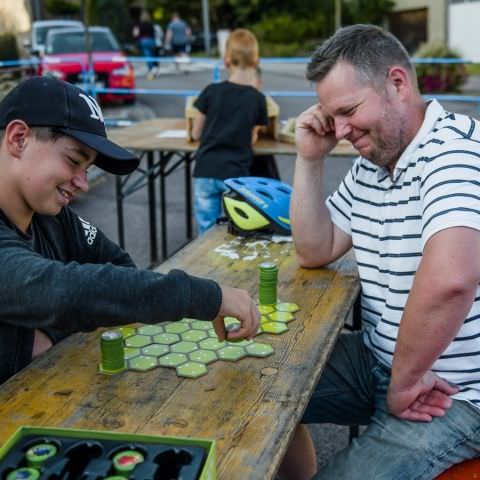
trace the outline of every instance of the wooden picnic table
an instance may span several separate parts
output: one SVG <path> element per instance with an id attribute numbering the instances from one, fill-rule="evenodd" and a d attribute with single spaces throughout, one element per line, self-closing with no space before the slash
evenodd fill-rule
<path id="1" fill-rule="evenodd" d="M 213 278 L 221 283 L 248 289 L 253 295 L 257 293 L 257 265 L 266 259 L 275 260 L 279 266 L 279 299 L 297 303 L 302 309 L 296 313 L 296 319 L 288 324 L 289 331 L 279 335 L 261 334 L 257 340 L 274 346 L 275 354 L 265 358 L 247 357 L 236 362 L 218 361 L 208 365 L 208 374 L 196 379 L 179 378 L 174 369 L 158 368 L 142 373 L 128 371 L 112 376 L 98 374 L 100 331 L 76 334 L 64 340 L 0 387 L 0 445 L 21 425 L 66 427 L 148 434 L 216 439 L 217 446 L 218 480 L 268 480 L 274 477 L 295 427 L 303 412 L 359 290 L 356 266 L 351 253 L 324 269 L 303 269 L 298 267 L 292 244 L 270 244 L 261 246 L 262 255 L 252 260 L 252 244 L 242 238 L 234 248 L 235 237 L 227 233 L 224 226 L 219 226 L 191 243 L 160 266 L 163 273 L 173 268 L 182 268 L 194 274 Z M 221 255 L 218 248 L 223 246 L 223 250 L 235 248 L 239 259 Z"/>
<path id="2" fill-rule="evenodd" d="M 193 217 L 191 179 L 192 175 L 191 168 L 194 158 L 194 154 L 198 147 L 198 142 L 189 142 L 185 136 L 180 138 L 171 136 L 175 131 L 180 132 L 186 130 L 186 120 L 181 118 L 158 118 L 150 120 L 142 121 L 130 126 L 109 131 L 109 137 L 115 142 L 126 148 L 138 151 L 141 157 L 146 157 L 146 168 L 142 165 L 134 174 L 124 178 L 116 177 L 117 218 L 119 243 L 124 248 L 124 226 L 123 199 L 146 185 L 148 189 L 150 248 L 150 259 L 152 267 L 157 265 L 159 260 L 157 241 L 155 178 L 159 178 L 159 192 L 161 239 L 161 259 L 165 260 L 170 254 L 168 250 L 166 183 L 168 176 L 180 167 L 184 167 L 185 215 L 185 224 L 187 243 L 193 238 Z M 253 147 L 255 155 L 283 155 L 296 156 L 297 150 L 295 145 L 264 137 L 260 137 Z M 331 153 L 332 155 L 347 156 L 354 156 L 358 153 L 348 142 L 342 141 Z"/>

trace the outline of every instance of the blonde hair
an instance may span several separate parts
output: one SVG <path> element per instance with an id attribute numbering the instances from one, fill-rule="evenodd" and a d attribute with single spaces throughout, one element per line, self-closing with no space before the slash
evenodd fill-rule
<path id="1" fill-rule="evenodd" d="M 257 66 L 259 58 L 259 49 L 258 42 L 254 34 L 250 31 L 246 29 L 235 29 L 229 36 L 226 43 L 225 62 L 227 66 L 232 66 L 244 69 L 247 68 L 253 68 Z"/>

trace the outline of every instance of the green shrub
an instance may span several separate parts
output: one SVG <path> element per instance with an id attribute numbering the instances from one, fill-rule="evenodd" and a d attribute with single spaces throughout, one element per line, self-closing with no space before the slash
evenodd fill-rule
<path id="1" fill-rule="evenodd" d="M 45 0 L 45 6 L 48 11 L 53 15 L 79 15 L 81 12 L 81 6 L 79 1 L 75 0 L 71 1 L 67 0 Z"/>
<path id="2" fill-rule="evenodd" d="M 451 63 L 447 64 L 437 63 L 419 63 L 415 65 L 417 74 L 420 91 L 426 93 L 459 92 L 469 76 L 465 64 L 459 63 Z M 459 54 L 445 45 L 441 44 L 428 44 L 421 47 L 414 56 L 420 58 L 462 58 Z"/>
<path id="3" fill-rule="evenodd" d="M 260 53 L 262 57 L 299 57 L 310 56 L 314 48 L 314 44 L 312 42 L 292 43 L 279 43 L 261 42 L 260 47 Z"/>
<path id="4" fill-rule="evenodd" d="M 19 57 L 19 52 L 17 44 L 15 34 L 11 33 L 0 34 L 0 60 L 17 60 Z"/>
<path id="5" fill-rule="evenodd" d="M 282 50 L 289 45 L 293 45 L 290 50 L 294 55 L 297 49 L 303 44 L 308 41 L 310 46 L 312 39 L 318 39 L 324 37 L 325 31 L 326 17 L 321 13 L 312 14 L 309 18 L 301 17 L 295 17 L 286 13 L 279 13 L 276 15 L 267 15 L 262 18 L 261 21 L 252 26 L 252 29 L 257 36 L 262 50 L 264 44 L 276 45 L 283 45 Z"/>

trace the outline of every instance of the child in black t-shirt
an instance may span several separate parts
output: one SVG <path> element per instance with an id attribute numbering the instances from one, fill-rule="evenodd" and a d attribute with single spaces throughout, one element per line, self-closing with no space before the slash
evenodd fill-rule
<path id="1" fill-rule="evenodd" d="M 223 180 L 231 177 L 248 176 L 253 158 L 252 144 L 256 141 L 260 126 L 267 125 L 268 120 L 265 96 L 254 87 L 258 60 L 258 43 L 255 37 L 249 30 L 237 29 L 228 37 L 224 62 L 229 71 L 229 77 L 227 81 L 210 85 L 205 88 L 194 104 L 200 113 L 195 118 L 192 135 L 195 140 L 202 139 L 196 155 L 196 164 L 194 169 L 195 213 L 199 233 L 203 233 L 214 225 L 221 212 L 221 195 L 226 189 Z"/>

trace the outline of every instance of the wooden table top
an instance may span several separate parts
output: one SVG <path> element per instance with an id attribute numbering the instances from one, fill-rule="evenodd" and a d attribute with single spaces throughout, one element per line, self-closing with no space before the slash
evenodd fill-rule
<path id="1" fill-rule="evenodd" d="M 157 118 L 150 120 L 142 121 L 131 126 L 109 130 L 108 134 L 110 139 L 115 142 L 126 148 L 147 151 L 158 151 L 193 152 L 197 150 L 198 146 L 198 142 L 188 142 L 186 138 L 161 137 L 162 132 L 170 130 L 186 130 L 186 120 L 179 118 Z M 297 151 L 296 146 L 292 144 L 271 139 L 270 138 L 260 137 L 258 141 L 254 144 L 254 153 L 258 155 L 296 155 Z M 330 154 L 332 155 L 347 156 L 354 156 L 359 154 L 348 141 L 341 141 Z"/>
<path id="2" fill-rule="evenodd" d="M 53 426 L 189 437 L 212 438 L 217 440 L 218 476 L 220 480 L 270 479 L 274 477 L 295 426 L 300 418 L 348 313 L 359 291 L 356 265 L 350 253 L 327 268 L 306 270 L 299 268 L 291 244 L 256 244 L 260 256 L 252 260 L 255 244 L 227 234 L 224 226 L 217 227 L 182 250 L 159 267 L 164 272 L 174 268 L 182 268 L 194 274 L 213 278 L 221 283 L 245 288 L 255 295 L 257 291 L 257 265 L 266 259 L 275 260 L 279 266 L 279 299 L 297 303 L 301 308 L 294 321 L 288 323 L 289 331 L 279 335 L 261 334 L 257 340 L 273 345 L 276 353 L 264 359 L 248 357 L 236 362 L 218 361 L 209 365 L 207 374 L 195 380 L 177 377 L 174 369 L 158 368 L 142 373 L 127 371 L 113 377 L 97 374 L 99 358 L 99 331 L 74 335 L 64 340 L 0 387 L 0 445 L 21 425 Z M 238 254 L 238 260 L 222 255 L 214 249 L 218 248 Z"/>

